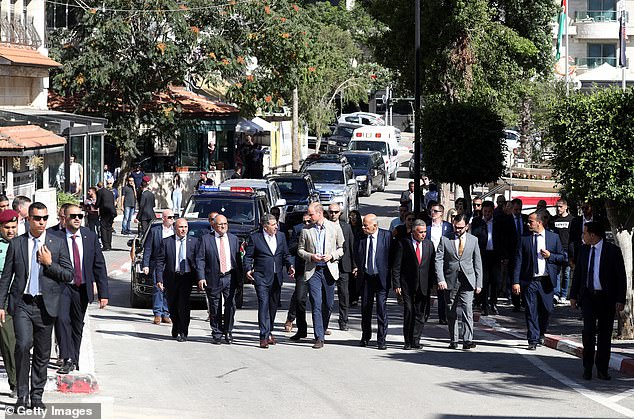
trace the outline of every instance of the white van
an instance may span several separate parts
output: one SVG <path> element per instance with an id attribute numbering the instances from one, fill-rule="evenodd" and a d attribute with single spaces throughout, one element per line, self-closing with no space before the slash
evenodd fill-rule
<path id="1" fill-rule="evenodd" d="M 398 143 L 397 129 L 392 126 L 364 126 L 354 130 L 349 146 L 349 150 L 378 151 L 382 154 L 386 167 L 386 171 L 389 175 L 389 180 L 395 180 L 397 177 L 397 173 L 399 165 L 398 156 L 398 152 L 399 148 Z"/>

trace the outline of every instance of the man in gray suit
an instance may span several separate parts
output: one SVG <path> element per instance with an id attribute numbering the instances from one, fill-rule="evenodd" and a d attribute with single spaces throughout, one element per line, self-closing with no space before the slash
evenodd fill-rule
<path id="1" fill-rule="evenodd" d="M 298 246 L 298 256 L 305 261 L 305 279 L 309 285 L 315 341 L 313 347 L 315 349 L 322 349 L 324 344 L 325 327 L 328 323 L 334 304 L 334 294 L 335 282 L 339 277 L 339 269 L 338 262 L 343 256 L 344 235 L 338 223 L 331 222 L 324 217 L 324 211 L 322 205 L 318 203 L 312 203 L 309 207 L 307 212 L 313 223 L 313 227 L 302 229 Z M 322 292 L 326 299 L 324 306 L 322 308 Z"/>
<path id="2" fill-rule="evenodd" d="M 449 332 L 451 342 L 449 348 L 458 349 L 459 329 L 457 322 L 457 308 L 461 307 L 463 328 L 463 349 L 467 350 L 477 347 L 473 341 L 473 309 L 472 304 L 474 293 L 479 294 L 482 287 L 482 263 L 477 238 L 466 232 L 468 217 L 464 214 L 459 214 L 454 218 L 453 225 L 455 233 L 453 238 L 442 237 L 437 249 L 435 262 L 439 290 L 443 290 L 445 299 Z"/>

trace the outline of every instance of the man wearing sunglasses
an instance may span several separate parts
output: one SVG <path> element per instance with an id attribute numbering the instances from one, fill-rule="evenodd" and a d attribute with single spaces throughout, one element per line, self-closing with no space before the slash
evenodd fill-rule
<path id="1" fill-rule="evenodd" d="M 85 315 L 88 304 L 94 301 L 94 285 L 96 283 L 100 308 L 105 308 L 108 303 L 108 284 L 105 261 L 99 243 L 97 235 L 86 227 L 81 227 L 84 215 L 80 207 L 71 203 L 65 209 L 65 229 L 56 233 L 66 241 L 73 266 L 73 282 L 62 285 L 62 289 L 60 297 L 60 308 L 55 328 L 57 342 L 59 346 L 59 357 L 65 361 L 56 373 L 66 374 L 78 368 L 79 355 Z"/>
<path id="2" fill-rule="evenodd" d="M 18 389 L 16 407 L 30 406 L 34 408 L 47 408 L 41 400 L 47 379 L 47 367 L 50 357 L 52 329 L 59 312 L 60 303 L 61 285 L 73 282 L 73 270 L 68 247 L 62 238 L 55 234 L 47 234 L 46 225 L 48 218 L 47 206 L 40 202 L 34 202 L 28 210 L 29 231 L 10 242 L 0 283 L 0 323 L 4 323 L 6 316 L 4 306 L 8 296 L 8 313 L 12 315 L 16 337 L 15 357 Z M 31 365 L 30 349 L 33 349 L 31 374 L 31 388 L 29 392 L 29 372 Z"/>
<path id="3" fill-rule="evenodd" d="M 165 293 L 157 285 L 155 271 L 156 263 L 163 239 L 174 235 L 174 231 L 173 227 L 174 221 L 174 215 L 172 210 L 168 209 L 162 212 L 162 224 L 153 226 L 148 234 L 144 246 L 142 266 L 144 274 L 151 277 L 154 283 L 153 300 L 153 315 L 154 313 L 153 323 L 159 325 L 161 322 L 171 324 L 169 309 Z"/>
<path id="4" fill-rule="evenodd" d="M 354 235 L 349 224 L 340 220 L 341 212 L 340 204 L 334 203 L 329 205 L 329 215 L 330 221 L 339 224 L 344 236 L 343 255 L 339 261 L 339 278 L 337 282 L 337 293 L 339 301 L 339 328 L 343 331 L 348 331 L 349 284 L 350 275 L 355 266 L 354 261 Z"/>

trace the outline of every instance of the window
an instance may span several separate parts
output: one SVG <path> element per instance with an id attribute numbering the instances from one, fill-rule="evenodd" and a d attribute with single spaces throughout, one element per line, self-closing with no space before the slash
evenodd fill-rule
<path id="1" fill-rule="evenodd" d="M 588 10 L 593 11 L 616 11 L 616 0 L 588 0 Z"/>
<path id="2" fill-rule="evenodd" d="M 587 56 L 588 64 L 588 68 L 593 68 L 601 65 L 607 63 L 613 66 L 616 66 L 616 52 L 617 44 L 588 44 L 587 49 L 588 53 Z"/>

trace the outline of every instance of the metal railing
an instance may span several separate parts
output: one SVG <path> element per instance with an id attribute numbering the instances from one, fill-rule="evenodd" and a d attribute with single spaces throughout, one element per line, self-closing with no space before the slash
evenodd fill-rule
<path id="1" fill-rule="evenodd" d="M 595 68 L 605 63 L 607 63 L 615 67 L 617 66 L 617 57 L 576 57 L 575 60 L 575 65 L 578 67 L 586 67 L 590 69 Z"/>
<path id="2" fill-rule="evenodd" d="M 38 49 L 42 44 L 42 40 L 33 23 L 33 17 L 27 16 L 24 19 L 21 15 L 13 13 L 0 13 L 0 42 L 4 43 L 31 46 Z"/>
<path id="3" fill-rule="evenodd" d="M 575 12 L 575 22 L 616 22 L 619 16 L 617 11 L 611 10 L 581 10 Z M 626 12 L 626 22 L 628 17 Z"/>

